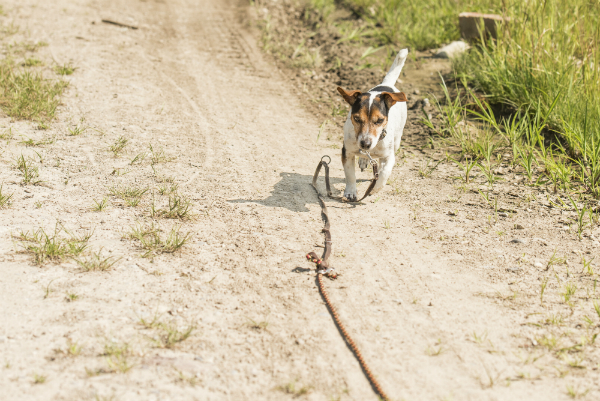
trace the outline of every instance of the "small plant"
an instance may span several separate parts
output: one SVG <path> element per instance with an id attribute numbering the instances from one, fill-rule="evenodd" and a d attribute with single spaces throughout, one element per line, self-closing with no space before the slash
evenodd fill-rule
<path id="1" fill-rule="evenodd" d="M 587 226 L 592 224 L 592 211 L 588 209 L 588 208 L 584 206 L 580 208 L 569 194 L 568 197 L 575 210 L 577 218 L 576 220 L 578 229 L 578 237 L 581 241 L 583 231 Z M 586 218 L 588 212 L 590 216 L 589 221 Z"/>
<path id="2" fill-rule="evenodd" d="M 12 127 L 9 128 L 1 133 L 0 134 L 0 140 L 10 140 L 14 138 L 14 135 L 12 131 Z"/>
<path id="3" fill-rule="evenodd" d="M 106 197 L 99 201 L 93 200 L 94 204 L 92 207 L 92 210 L 95 211 L 100 212 L 107 208 L 108 206 L 108 200 Z"/>
<path id="4" fill-rule="evenodd" d="M 53 279 L 44 287 L 45 293 L 43 299 L 47 299 L 50 294 L 51 293 L 55 291 L 50 288 L 51 284 L 57 279 Z"/>
<path id="5" fill-rule="evenodd" d="M 160 216 L 165 218 L 176 219 L 180 219 L 182 220 L 190 217 L 189 214 L 189 210 L 191 206 L 191 201 L 187 198 L 179 195 L 175 193 L 169 196 L 169 203 L 168 208 L 156 210 L 154 206 L 155 205 L 151 205 L 151 217 Z"/>
<path id="6" fill-rule="evenodd" d="M 543 303 L 543 298 L 545 290 L 547 286 L 549 278 L 545 277 L 541 280 L 540 297 L 540 303 L 544 304 Z"/>
<path id="7" fill-rule="evenodd" d="M 14 194 L 14 193 L 9 194 L 3 193 L 3 185 L 4 184 L 0 185 L 0 208 L 9 207 L 11 204 L 11 200 Z"/>
<path id="8" fill-rule="evenodd" d="M 582 255 L 582 262 L 583 266 L 582 273 L 586 272 L 588 275 L 593 276 L 594 274 L 594 270 L 591 264 L 594 259 L 593 256 L 588 262 L 585 257 L 585 256 Z"/>
<path id="9" fill-rule="evenodd" d="M 153 225 L 145 227 L 140 225 L 132 228 L 128 238 L 136 240 L 139 242 L 139 246 L 147 252 L 142 255 L 143 258 L 162 253 L 173 253 L 180 249 L 187 241 L 191 234 L 189 233 L 181 234 L 177 226 L 173 226 L 166 238 L 162 238 L 159 234 L 161 230 Z"/>
<path id="10" fill-rule="evenodd" d="M 475 159 L 471 159 L 467 158 L 464 163 L 464 164 L 456 160 L 452 159 L 463 172 L 463 176 L 459 177 L 462 178 L 465 183 L 465 184 L 469 184 L 470 180 L 470 175 L 473 168 L 478 165 L 477 161 Z"/>
<path id="11" fill-rule="evenodd" d="M 67 63 L 69 64 L 64 64 L 61 66 L 55 66 L 54 69 L 55 73 L 59 75 L 65 76 L 66 75 L 72 75 L 76 69 L 77 68 L 73 67 L 71 63 Z"/>
<path id="12" fill-rule="evenodd" d="M 78 295 L 74 293 L 68 293 L 67 291 L 65 298 L 67 302 L 73 302 L 79 299 L 79 295 Z"/>
<path id="13" fill-rule="evenodd" d="M 46 382 L 47 378 L 48 377 L 44 375 L 34 374 L 33 380 L 33 384 L 42 384 Z"/>
<path id="14" fill-rule="evenodd" d="M 252 319 L 248 318 L 247 318 L 249 322 L 248 323 L 249 327 L 255 330 L 265 330 L 268 328 L 269 324 L 269 322 L 265 320 L 266 321 L 262 321 L 258 322 Z"/>
<path id="15" fill-rule="evenodd" d="M 117 157 L 125 148 L 128 144 L 129 140 L 123 136 L 120 136 L 110 147 L 109 145 L 109 150 L 113 153 L 114 157 Z"/>
<path id="16" fill-rule="evenodd" d="M 69 338 L 67 338 L 67 344 L 66 348 L 58 348 L 54 350 L 55 353 L 60 355 L 61 354 L 68 357 L 75 357 L 81 354 L 82 348 L 78 343 L 73 341 Z"/>
<path id="17" fill-rule="evenodd" d="M 130 161 L 130 163 L 128 164 L 133 165 L 137 163 L 142 163 L 145 158 L 146 158 L 147 154 L 147 152 L 142 152 L 138 154 Z"/>
<path id="18" fill-rule="evenodd" d="M 390 229 L 391 227 L 390 222 L 389 220 L 385 220 L 384 223 L 384 229 Z"/>
<path id="19" fill-rule="evenodd" d="M 431 159 L 427 159 L 427 160 L 422 162 L 420 167 L 418 171 L 419 176 L 426 178 L 430 176 L 437 168 L 441 163 L 444 159 L 440 159 L 437 163 L 433 164 Z"/>
<path id="20" fill-rule="evenodd" d="M 176 369 L 177 375 L 178 373 L 178 378 L 177 380 L 183 383 L 186 383 L 193 387 L 195 387 L 200 381 L 198 377 L 196 376 L 188 376 L 186 375 L 182 372 Z"/>
<path id="21" fill-rule="evenodd" d="M 75 260 L 82 270 L 86 272 L 93 271 L 107 271 L 117 263 L 121 258 L 108 257 L 104 257 L 101 255 L 102 249 L 97 252 L 92 254 L 85 259 L 81 259 L 77 258 Z"/>
<path id="22" fill-rule="evenodd" d="M 175 324 L 161 323 L 154 326 L 158 331 L 158 335 L 152 338 L 151 338 L 157 347 L 162 348 L 171 348 L 181 342 L 186 340 L 191 334 L 195 328 L 193 325 L 191 325 L 184 329 L 179 329 Z"/>
<path id="23" fill-rule="evenodd" d="M 130 354 L 129 345 L 126 343 L 119 343 L 112 341 L 108 341 L 104 347 L 104 351 L 102 355 L 106 357 L 107 363 L 111 371 L 116 372 L 125 373 L 129 371 L 133 366 L 128 360 Z"/>
<path id="24" fill-rule="evenodd" d="M 551 267 L 555 266 L 553 265 L 565 264 L 567 260 L 566 256 L 560 257 L 556 256 L 556 250 L 555 248 L 552 255 L 547 264 L 546 271 Z"/>
<path id="25" fill-rule="evenodd" d="M 295 397 L 299 397 L 303 395 L 305 395 L 309 393 L 311 389 L 311 387 L 307 386 L 303 386 L 297 389 L 296 382 L 295 380 L 283 385 L 277 386 L 276 389 L 286 394 L 289 394 L 294 396 Z"/>
<path id="26" fill-rule="evenodd" d="M 577 388 L 574 387 L 570 385 L 567 385 L 566 390 L 567 388 L 567 395 L 572 398 L 575 399 L 579 398 L 583 398 L 589 393 L 590 389 L 588 389 L 581 391 Z"/>
<path id="27" fill-rule="evenodd" d="M 84 125 L 84 123 L 85 119 L 83 117 L 78 124 L 74 127 L 73 128 L 69 127 L 68 130 L 69 131 L 68 135 L 71 136 L 77 136 L 81 135 L 87 131 L 88 127 Z"/>
<path id="28" fill-rule="evenodd" d="M 151 165 L 155 165 L 161 163 L 165 163 L 174 160 L 175 158 L 167 156 L 164 151 L 164 149 L 160 148 L 156 150 L 155 151 L 151 144 L 149 148 L 151 155 Z"/>
<path id="29" fill-rule="evenodd" d="M 26 159 L 21 153 L 21 156 L 17 158 L 16 163 L 16 168 L 20 171 L 23 176 L 23 184 L 27 185 L 30 184 L 37 184 L 42 181 L 38 179 L 39 177 L 39 170 L 37 166 L 33 166 L 31 159 Z"/>
<path id="30" fill-rule="evenodd" d="M 140 202 L 143 196 L 150 188 L 142 188 L 128 187 L 124 188 L 116 187 L 109 187 L 110 195 L 121 198 L 125 201 L 128 206 L 132 207 L 136 207 Z"/>
<path id="31" fill-rule="evenodd" d="M 576 285 L 575 284 L 571 282 L 567 282 L 565 286 L 564 291 L 561 295 L 563 296 L 565 303 L 569 304 L 570 300 L 577 290 L 578 289 Z"/>
<path id="32" fill-rule="evenodd" d="M 78 236 L 71 233 L 62 226 L 57 224 L 53 234 L 49 234 L 42 228 L 32 231 L 20 232 L 16 238 L 24 243 L 23 248 L 25 253 L 29 253 L 33 255 L 36 264 L 41 265 L 47 262 L 59 262 L 67 257 L 74 257 L 79 255 L 87 248 L 88 242 L 93 233 L 91 232 Z M 60 235 L 64 231 L 65 235 Z"/>

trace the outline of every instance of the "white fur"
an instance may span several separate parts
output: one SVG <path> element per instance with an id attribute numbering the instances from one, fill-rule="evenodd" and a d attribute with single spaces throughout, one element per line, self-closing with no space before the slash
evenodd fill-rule
<path id="1" fill-rule="evenodd" d="M 407 107 L 406 102 L 398 102 L 389 109 L 387 125 L 377 129 L 377 137 L 368 150 L 372 158 L 379 159 L 379 177 L 373 190 L 373 194 L 385 186 L 395 164 L 395 153 L 399 148 L 402 134 L 407 118 Z M 344 196 L 351 200 L 357 200 L 357 192 L 355 170 L 355 157 L 364 157 L 359 152 L 361 138 L 358 138 L 351 120 L 351 111 L 344 125 L 344 146 L 346 154 L 346 162 L 344 166 L 346 185 Z M 380 85 L 392 87 L 396 93 L 400 91 L 394 85 L 400 75 L 403 66 L 408 55 L 408 49 L 403 49 L 397 55 L 390 69 Z M 387 135 L 383 140 L 379 140 L 384 127 L 387 131 Z M 370 108 L 377 93 L 371 93 L 369 104 Z"/>

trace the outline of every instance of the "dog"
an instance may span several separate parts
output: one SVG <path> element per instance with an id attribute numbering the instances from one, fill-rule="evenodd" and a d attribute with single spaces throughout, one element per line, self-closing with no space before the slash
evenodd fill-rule
<path id="1" fill-rule="evenodd" d="M 343 196 L 349 201 L 357 201 L 357 191 L 355 171 L 355 158 L 359 156 L 359 167 L 363 170 L 367 167 L 368 161 L 364 152 L 368 152 L 373 159 L 379 159 L 380 169 L 379 177 L 372 191 L 374 193 L 380 190 L 385 186 L 395 164 L 395 153 L 399 147 L 404 127 L 407 120 L 407 100 L 406 95 L 394 86 L 400 75 L 408 54 L 408 49 L 403 49 L 397 55 L 382 83 L 367 92 L 362 92 L 358 90 L 347 91 L 340 87 L 336 88 L 351 108 L 344 126 L 344 142 L 342 150 L 342 162 L 344 169 L 346 186 Z"/>

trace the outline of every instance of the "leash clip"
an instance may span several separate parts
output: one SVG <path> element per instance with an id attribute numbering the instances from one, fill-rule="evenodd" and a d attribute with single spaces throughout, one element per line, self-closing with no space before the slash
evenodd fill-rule
<path id="1" fill-rule="evenodd" d="M 367 151 L 362 150 L 364 149 L 359 149 L 359 153 L 360 153 L 367 156 L 369 159 L 370 164 L 373 165 L 377 164 L 377 161 L 371 157 L 370 153 Z"/>
<path id="2" fill-rule="evenodd" d="M 329 165 L 331 163 L 331 159 L 330 156 L 326 155 L 325 155 L 321 158 L 321 162 L 327 164 L 325 165 Z M 329 160 L 328 162 L 324 161 L 325 158 L 328 158 Z"/>

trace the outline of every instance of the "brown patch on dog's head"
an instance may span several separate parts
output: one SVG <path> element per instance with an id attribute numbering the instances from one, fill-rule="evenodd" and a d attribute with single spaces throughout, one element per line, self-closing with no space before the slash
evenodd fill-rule
<path id="1" fill-rule="evenodd" d="M 407 98 L 406 95 L 402 92 L 397 92 L 393 93 L 389 92 L 382 92 L 380 96 L 384 101 L 389 110 L 395 103 L 400 102 L 407 102 Z"/>
<path id="2" fill-rule="evenodd" d="M 336 88 L 346 102 L 352 106 L 353 106 L 356 101 L 361 95 L 362 94 L 360 91 L 356 90 L 351 91 L 347 91 L 340 87 Z"/>

